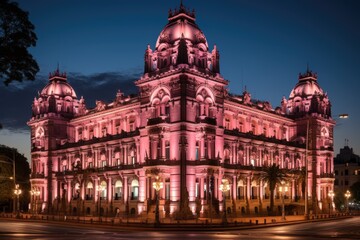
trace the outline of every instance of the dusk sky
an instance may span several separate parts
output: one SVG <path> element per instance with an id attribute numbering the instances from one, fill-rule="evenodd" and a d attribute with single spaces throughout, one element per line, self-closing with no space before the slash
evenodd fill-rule
<path id="1" fill-rule="evenodd" d="M 360 154 L 360 109 L 358 97 L 360 90 L 360 1 L 340 0 L 219 0 L 184 0 L 183 4 L 188 8 L 195 9 L 197 23 L 206 36 L 210 50 L 215 43 L 220 53 L 221 76 L 230 81 L 229 92 L 241 95 L 245 87 L 255 99 L 270 101 L 273 107 L 279 106 L 283 95 L 287 98 L 298 80 L 298 73 L 306 71 L 308 65 L 310 69 L 318 74 L 318 82 L 324 91 L 328 93 L 332 106 L 332 112 L 335 119 L 338 114 L 349 113 L 349 119 L 337 119 L 335 130 L 335 156 L 345 144 L 345 139 L 349 139 L 349 146 L 353 148 L 356 154 Z M 37 45 L 31 52 L 41 68 L 34 82 L 13 83 L 8 87 L 0 83 L 0 121 L 4 127 L 0 132 L 0 144 L 16 148 L 30 160 L 30 133 L 26 123 L 31 117 L 31 105 L 33 100 L 46 84 L 48 80 L 48 74 L 56 69 L 58 64 L 61 71 L 67 72 L 68 80 L 75 90 L 79 98 L 83 96 L 88 107 L 93 107 L 96 100 L 113 101 L 119 88 L 126 93 L 138 93 L 133 81 L 139 78 L 143 72 L 144 53 L 148 43 L 154 49 L 155 43 L 160 32 L 167 23 L 168 10 L 180 7 L 180 0 L 120 0 L 18 0 L 19 6 L 28 12 L 38 38 Z"/>

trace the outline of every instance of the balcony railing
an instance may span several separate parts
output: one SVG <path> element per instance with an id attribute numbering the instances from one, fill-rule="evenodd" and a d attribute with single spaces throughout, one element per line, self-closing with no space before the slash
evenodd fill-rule
<path id="1" fill-rule="evenodd" d="M 153 125 L 163 123 L 169 123 L 170 121 L 169 117 L 155 117 L 157 118 L 152 118 L 148 119 L 147 124 L 148 125 Z"/>
<path id="2" fill-rule="evenodd" d="M 203 118 L 197 117 L 196 122 L 197 123 L 204 123 L 212 125 L 216 125 L 216 118 L 209 117 L 205 117 Z"/>
<path id="3" fill-rule="evenodd" d="M 335 174 L 333 173 L 320 173 L 322 174 L 318 175 L 318 177 L 323 178 L 335 178 Z"/>
<path id="4" fill-rule="evenodd" d="M 220 166 L 221 164 L 219 160 L 220 159 L 204 159 L 204 160 L 188 161 L 187 162 L 188 165 L 194 166 L 205 165 L 216 166 Z"/>
<path id="5" fill-rule="evenodd" d="M 75 147 L 87 145 L 96 143 L 109 141 L 111 140 L 115 140 L 119 139 L 132 137 L 140 135 L 139 129 L 137 128 L 136 130 L 128 132 L 123 131 L 120 133 L 112 135 L 108 134 L 106 136 L 102 137 L 93 137 L 92 139 L 86 140 L 80 140 L 77 142 L 68 142 L 62 145 L 58 145 L 58 149 L 65 149 L 71 147 Z"/>
<path id="6" fill-rule="evenodd" d="M 40 178 L 44 178 L 45 177 L 44 173 L 32 173 L 31 176 L 32 179 Z"/>
<path id="7" fill-rule="evenodd" d="M 180 163 L 180 161 L 178 160 L 160 159 L 147 159 L 143 165 L 144 166 L 150 166 L 163 165 L 172 166 L 179 165 Z"/>
<path id="8" fill-rule="evenodd" d="M 275 143 L 277 144 L 281 144 L 283 145 L 296 147 L 305 148 L 305 144 L 301 144 L 297 142 L 294 142 L 288 141 L 285 139 L 277 139 L 274 137 L 267 137 L 263 134 L 259 135 L 256 135 L 251 132 L 246 132 L 248 133 L 241 132 L 237 129 L 229 130 L 230 129 L 225 129 L 224 132 L 224 134 L 235 136 L 237 136 L 257 140 Z"/>

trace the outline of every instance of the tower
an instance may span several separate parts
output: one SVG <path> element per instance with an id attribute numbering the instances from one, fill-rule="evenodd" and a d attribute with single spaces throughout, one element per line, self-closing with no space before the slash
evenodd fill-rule
<path id="1" fill-rule="evenodd" d="M 58 69 L 49 75 L 49 82 L 34 99 L 32 106 L 32 117 L 27 124 L 31 128 L 32 174 L 31 184 L 33 188 L 40 190 L 40 199 L 45 204 L 45 208 L 49 211 L 51 207 L 53 196 L 58 194 L 54 192 L 53 184 L 55 184 L 53 177 L 54 167 L 59 167 L 53 165 L 53 159 L 57 157 L 51 153 L 57 148 L 57 146 L 73 136 L 68 120 L 84 114 L 86 110 L 83 97 L 79 101 L 74 90 L 67 81 L 66 73 L 61 73 Z"/>
<path id="2" fill-rule="evenodd" d="M 297 125 L 297 132 L 302 133 L 302 137 L 307 146 L 308 172 L 308 184 L 309 194 L 312 198 L 312 205 L 321 208 L 328 205 L 325 204 L 329 191 L 333 190 L 334 181 L 333 150 L 333 129 L 335 125 L 335 121 L 331 117 L 331 104 L 327 94 L 322 89 L 318 83 L 317 79 L 317 74 L 308 69 L 304 74 L 299 74 L 298 82 L 291 92 L 287 104 L 287 114 L 294 119 Z"/>

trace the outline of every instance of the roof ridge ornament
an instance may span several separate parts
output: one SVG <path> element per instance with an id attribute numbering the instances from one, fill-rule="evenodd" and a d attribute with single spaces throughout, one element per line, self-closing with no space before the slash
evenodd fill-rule
<path id="1" fill-rule="evenodd" d="M 185 16 L 186 16 L 192 20 L 195 21 L 196 16 L 195 15 L 195 11 L 194 9 L 190 10 L 190 9 L 185 7 L 182 1 L 182 0 L 180 2 L 180 4 L 179 9 L 175 8 L 174 10 L 170 9 L 169 8 L 168 17 L 169 21 L 173 19 L 177 16 L 183 14 Z"/>
<path id="2" fill-rule="evenodd" d="M 312 80 L 316 81 L 318 77 L 316 73 L 309 69 L 309 65 L 307 63 L 307 69 L 305 73 L 299 73 L 299 78 L 298 76 L 299 81 Z"/>
<path id="3" fill-rule="evenodd" d="M 59 63 L 57 63 L 57 67 L 55 71 L 54 72 L 50 72 L 49 75 L 49 80 L 51 80 L 56 77 L 57 78 L 61 78 L 62 80 L 66 80 L 67 76 L 66 72 L 62 72 L 61 74 L 59 67 Z"/>

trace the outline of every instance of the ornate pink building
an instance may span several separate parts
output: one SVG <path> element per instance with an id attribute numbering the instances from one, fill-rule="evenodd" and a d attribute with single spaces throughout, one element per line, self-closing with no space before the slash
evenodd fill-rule
<path id="1" fill-rule="evenodd" d="M 31 129 L 32 158 L 31 162 L 32 170 L 31 181 L 32 187 L 41 190 L 37 203 L 45 211 L 85 215 L 127 213 L 137 216 L 151 214 L 154 209 L 155 190 L 151 187 L 157 175 L 164 184 L 160 192 L 160 217 L 169 216 L 187 206 L 194 215 L 206 216 L 210 206 L 209 189 L 213 190 L 213 208 L 222 210 L 223 196 L 219 189 L 222 179 L 227 179 L 231 188 L 225 195 L 229 213 L 236 215 L 265 212 L 269 206 L 269 187 L 258 178 L 265 167 L 274 164 L 287 169 L 299 169 L 305 166 L 305 156 L 308 155 L 308 182 L 309 196 L 314 204 L 326 207 L 328 191 L 333 190 L 333 128 L 335 123 L 331 116 L 329 99 L 318 84 L 316 75 L 310 71 L 299 75 L 298 84 L 292 89 L 288 99 L 283 97 L 280 107 L 274 108 L 269 103 L 251 99 L 250 93 L 245 91 L 240 95 L 228 93 L 228 81 L 220 75 L 219 53 L 215 45 L 210 51 L 205 36 L 195 21 L 195 13 L 188 10 L 181 4 L 179 10 L 169 11 L 168 22 L 158 37 L 155 48 L 147 47 L 144 58 L 145 64 L 144 73 L 135 83 L 139 90 L 138 97 L 127 97 L 118 90 L 113 102 L 96 101 L 96 108 L 88 109 L 83 98 L 79 98 L 67 80 L 66 75 L 56 71 L 49 76 L 49 82 L 34 100 L 32 107 L 33 116 L 28 123 Z M 300 181 L 296 174 L 287 182 L 289 189 L 285 204 L 304 205 Z M 308 133 L 308 149 L 304 142 Z"/>

